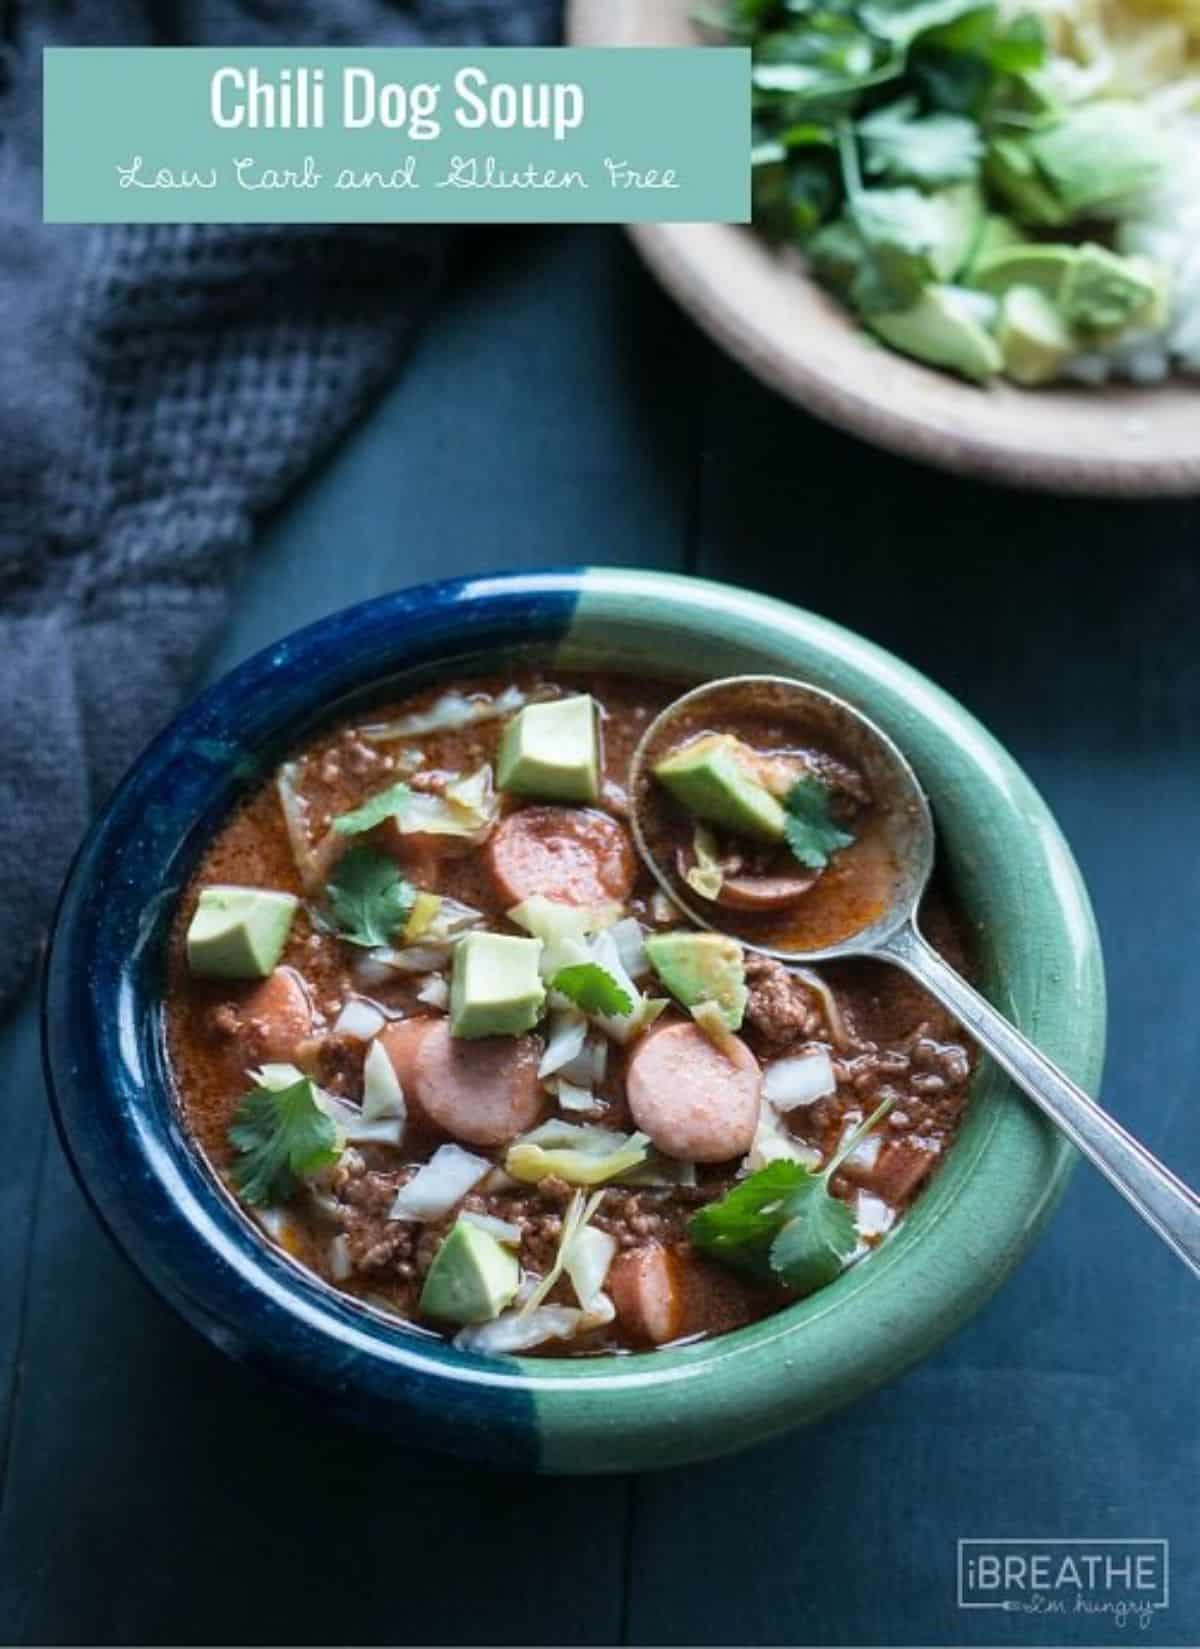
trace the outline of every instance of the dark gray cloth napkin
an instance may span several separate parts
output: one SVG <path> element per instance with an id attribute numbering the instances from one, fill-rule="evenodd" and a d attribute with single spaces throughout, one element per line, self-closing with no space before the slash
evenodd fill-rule
<path id="1" fill-rule="evenodd" d="M 0 1 L 0 677 L 0 1012 L 20 989 L 43 939 L 57 886 L 92 810 L 186 691 L 198 655 L 220 627 L 229 588 L 256 522 L 350 421 L 396 365 L 444 275 L 452 232 L 419 227 L 47 226 L 40 224 L 40 50 L 45 44 L 274 45 L 540 44 L 556 35 L 558 0 L 86 0 L 43 0 L 6 6 Z"/>

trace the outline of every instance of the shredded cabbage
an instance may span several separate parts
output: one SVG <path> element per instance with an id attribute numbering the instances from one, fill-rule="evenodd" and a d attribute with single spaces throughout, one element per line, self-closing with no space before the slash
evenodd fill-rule
<path id="1" fill-rule="evenodd" d="M 689 887 L 702 898 L 711 902 L 718 898 L 723 884 L 724 872 L 718 857 L 716 840 L 711 830 L 703 825 L 696 825 L 693 832 L 693 851 L 696 863 L 686 870 L 684 879 Z"/>
<path id="2" fill-rule="evenodd" d="M 617 1184 L 643 1187 L 696 1186 L 699 1181 L 695 1163 L 666 1156 L 656 1150 L 651 1150 L 643 1164 L 621 1175 Z"/>
<path id="3" fill-rule="evenodd" d="M 592 1015 L 593 1022 L 611 1038 L 624 1046 L 632 1041 L 660 1016 L 667 1004 L 665 999 L 647 998 L 640 992 L 623 965 L 612 930 L 607 930 L 596 935 L 589 944 L 587 958 L 605 970 L 630 997 L 633 1004 L 632 1011 L 625 1015 Z"/>
<path id="4" fill-rule="evenodd" d="M 274 1241 L 285 1244 L 291 1232 L 292 1222 L 286 1210 L 278 1205 L 258 1206 L 248 1205 L 248 1211 Z"/>
<path id="5" fill-rule="evenodd" d="M 662 889 L 656 889 L 651 899 L 651 913 L 656 924 L 661 925 L 670 925 L 679 921 L 682 914 L 673 900 Z"/>
<path id="6" fill-rule="evenodd" d="M 437 910 L 431 914 L 420 934 L 410 934 L 406 927 L 405 940 L 419 937 L 426 942 L 448 943 L 485 921 L 484 912 L 447 895 L 439 897 Z"/>
<path id="7" fill-rule="evenodd" d="M 410 973 L 425 973 L 439 971 L 447 966 L 450 960 L 450 947 L 446 944 L 418 944 L 397 949 L 387 946 L 378 946 L 365 951 L 354 962 L 360 979 L 374 979 L 381 968 L 385 979 L 391 971 Z"/>
<path id="8" fill-rule="evenodd" d="M 821 1153 L 815 1148 L 804 1144 L 793 1137 L 783 1124 L 778 1114 L 770 1105 L 763 1105 L 760 1110 L 758 1125 L 750 1151 L 743 1160 L 742 1171 L 746 1173 L 756 1172 L 774 1161 L 785 1160 L 799 1163 L 811 1169 L 819 1168 L 822 1160 Z"/>
<path id="9" fill-rule="evenodd" d="M 592 908 L 572 906 L 535 894 L 508 911 L 508 918 L 533 936 L 544 941 L 539 965 L 543 978 L 548 979 L 565 967 L 592 959 L 585 938 L 611 925 L 618 913 L 616 905 Z"/>
<path id="10" fill-rule="evenodd" d="M 603 1082 L 607 1068 L 608 1044 L 602 1034 L 592 1032 L 588 1036 L 580 1053 L 560 1069 L 559 1076 L 580 1087 L 597 1088 Z"/>
<path id="11" fill-rule="evenodd" d="M 558 1072 L 577 1058 L 585 1047 L 588 1030 L 588 1021 L 584 1015 L 573 1007 L 555 1010 L 550 1014 L 548 1034 L 538 1073 L 540 1079 L 544 1080 Z"/>
<path id="12" fill-rule="evenodd" d="M 565 1213 L 557 1252 L 550 1270 L 540 1280 L 526 1279 L 519 1292 L 518 1303 L 489 1323 L 462 1330 L 453 1342 L 461 1349 L 487 1353 L 512 1352 L 537 1346 L 552 1338 L 567 1339 L 612 1321 L 616 1311 L 602 1288 L 617 1245 L 609 1234 L 590 1228 L 590 1222 L 603 1201 L 604 1191 L 597 1191 L 585 1200 L 583 1193 L 576 1191 Z M 570 1279 L 581 1308 L 550 1306 L 543 1303 L 564 1272 Z"/>
<path id="13" fill-rule="evenodd" d="M 882 1146 L 882 1137 L 877 1133 L 870 1133 L 861 1139 L 847 1154 L 843 1160 L 844 1164 L 851 1164 L 866 1173 L 870 1173 L 876 1165 Z M 852 1135 L 860 1118 L 847 1118 L 847 1125 L 839 1145 Z"/>
<path id="14" fill-rule="evenodd" d="M 830 1056 L 826 1049 L 817 1049 L 806 1053 L 775 1060 L 765 1068 L 762 1092 L 764 1098 L 778 1111 L 785 1112 L 799 1106 L 808 1106 L 821 1098 L 836 1092 L 836 1081 Z"/>
<path id="15" fill-rule="evenodd" d="M 883 1236 L 891 1227 L 896 1219 L 895 1210 L 881 1199 L 869 1192 L 859 1191 L 855 1203 L 855 1220 L 860 1236 L 866 1238 Z"/>
<path id="16" fill-rule="evenodd" d="M 455 730 L 484 721 L 509 716 L 529 702 L 534 702 L 546 694 L 528 695 L 511 685 L 494 698 L 483 694 L 468 697 L 456 691 L 444 693 L 427 710 L 413 713 L 390 722 L 367 725 L 359 729 L 360 735 L 371 743 L 384 743 L 400 739 L 425 736 L 431 733 Z"/>
<path id="17" fill-rule="evenodd" d="M 314 1086 L 314 1096 L 317 1104 L 335 1124 L 342 1140 L 353 1144 L 369 1143 L 399 1146 L 404 1135 L 405 1117 L 396 1115 L 386 1115 L 374 1120 L 367 1118 L 362 1109 L 335 1095 Z"/>
<path id="18" fill-rule="evenodd" d="M 604 1191 L 598 1191 L 585 1201 L 582 1191 L 576 1190 L 563 1217 L 561 1233 L 555 1259 L 550 1269 L 519 1307 L 521 1315 L 529 1315 L 543 1302 L 565 1270 L 573 1243 L 584 1230 L 602 1202 Z"/>
<path id="19" fill-rule="evenodd" d="M 297 779 L 300 763 L 289 762 L 281 765 L 276 774 L 276 784 L 290 849 L 301 884 L 306 894 L 312 898 L 320 892 L 324 882 L 330 856 L 330 837 L 315 847 L 309 840 L 307 824 L 307 803 L 297 789 Z"/>
<path id="20" fill-rule="evenodd" d="M 386 1015 L 372 1003 L 363 998 L 351 997 L 344 1004 L 333 1026 L 333 1032 L 366 1042 L 374 1038 L 386 1023 Z"/>
<path id="21" fill-rule="evenodd" d="M 274 1091 L 285 1089 L 304 1079 L 306 1074 L 294 1064 L 281 1062 L 268 1062 L 256 1068 L 250 1069 L 247 1073 L 256 1086 Z"/>
<path id="22" fill-rule="evenodd" d="M 851 1034 L 843 1018 L 837 999 L 828 983 L 818 974 L 810 969 L 802 967 L 792 967 L 792 976 L 799 979 L 816 996 L 821 1007 L 830 1036 L 836 1048 L 840 1051 L 854 1048 L 857 1044 L 856 1038 Z"/>
<path id="23" fill-rule="evenodd" d="M 506 1171 L 514 1178 L 525 1183 L 535 1183 L 554 1173 L 574 1185 L 598 1185 L 645 1161 L 649 1138 L 641 1133 L 626 1135 L 608 1129 L 551 1119 L 510 1145 L 505 1162 Z"/>
<path id="24" fill-rule="evenodd" d="M 368 1123 L 388 1119 L 399 1119 L 401 1135 L 408 1115 L 403 1089 L 393 1064 L 380 1042 L 372 1042 L 365 1057 L 363 1069 L 364 1085 L 362 1104 L 362 1116 Z"/>
<path id="25" fill-rule="evenodd" d="M 444 975 L 437 973 L 430 973 L 424 977 L 416 994 L 418 1000 L 439 1010 L 448 1009 L 450 998 L 450 987 Z"/>
<path id="26" fill-rule="evenodd" d="M 630 916 L 617 921 L 609 931 L 622 966 L 632 980 L 651 972 L 650 961 L 644 946 L 642 927 L 635 917 Z"/>
<path id="27" fill-rule="evenodd" d="M 442 898 L 437 894 L 422 890 L 418 891 L 402 931 L 402 937 L 405 942 L 414 942 L 423 937 L 441 908 Z"/>
<path id="28" fill-rule="evenodd" d="M 629 1137 L 619 1131 L 596 1125 L 569 1123 L 552 1117 L 521 1136 L 517 1143 L 531 1143 L 548 1148 L 567 1147 L 578 1149 L 594 1155 L 602 1155 L 623 1145 Z"/>
<path id="29" fill-rule="evenodd" d="M 560 1108 L 569 1112 L 590 1112 L 596 1107 L 596 1095 L 590 1087 L 581 1086 L 561 1076 L 554 1080 L 554 1087 Z"/>
<path id="30" fill-rule="evenodd" d="M 474 1225 L 495 1238 L 498 1242 L 511 1247 L 519 1247 L 522 1239 L 522 1231 L 519 1225 L 482 1213 L 466 1210 L 459 1215 L 459 1222 Z"/>
<path id="31" fill-rule="evenodd" d="M 492 1162 L 467 1152 L 451 1142 L 440 1147 L 418 1173 L 398 1191 L 388 1216 L 392 1220 L 424 1221 L 438 1218 L 450 1212 L 492 1168 Z"/>
<path id="32" fill-rule="evenodd" d="M 512 1308 L 489 1322 L 462 1329 L 452 1341 L 456 1348 L 482 1355 L 510 1353 L 531 1349 L 553 1339 L 569 1340 L 584 1332 L 611 1322 L 616 1314 L 606 1294 L 597 1298 L 597 1309 L 592 1313 L 566 1306 L 542 1306 L 526 1315 Z"/>
<path id="33" fill-rule="evenodd" d="M 351 1275 L 352 1269 L 348 1241 L 345 1235 L 339 1235 L 333 1238 L 329 1246 L 327 1261 L 331 1277 L 336 1281 L 344 1281 Z"/>
<path id="34" fill-rule="evenodd" d="M 430 834 L 464 838 L 476 843 L 482 841 L 495 823 L 499 805 L 490 764 L 485 764 L 474 772 L 447 784 L 441 794 L 413 791 L 403 813 L 397 816 L 397 827 L 402 834 Z"/>
<path id="35" fill-rule="evenodd" d="M 617 1243 L 610 1234 L 584 1222 L 575 1232 L 564 1249 L 563 1267 L 570 1280 L 580 1305 L 585 1312 L 592 1313 L 602 1292 L 612 1260 L 617 1250 Z"/>

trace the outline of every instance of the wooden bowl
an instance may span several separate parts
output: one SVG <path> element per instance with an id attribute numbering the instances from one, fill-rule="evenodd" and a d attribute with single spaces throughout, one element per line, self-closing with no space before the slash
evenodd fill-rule
<path id="1" fill-rule="evenodd" d="M 629 231 L 642 257 L 666 287 L 709 334 L 762 380 L 817 415 L 875 444 L 961 473 L 1050 491 L 1136 496 L 1200 493 L 1200 393 L 1182 377 L 1154 386 L 1057 387 L 1027 391 L 1003 381 L 984 389 L 910 360 L 876 343 L 841 306 L 806 276 L 797 256 L 776 252 L 744 226 L 705 223 L 634 225 Z M 572 45 L 703 45 L 690 17 L 694 0 L 570 0 L 567 35 Z"/>

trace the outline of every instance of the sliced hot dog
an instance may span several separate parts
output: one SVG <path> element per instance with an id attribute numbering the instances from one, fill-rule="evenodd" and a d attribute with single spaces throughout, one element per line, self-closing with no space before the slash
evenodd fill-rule
<path id="1" fill-rule="evenodd" d="M 780 1302 L 771 1291 L 685 1248 L 669 1249 L 656 1242 L 620 1253 L 613 1261 L 606 1284 L 622 1330 L 636 1343 L 658 1345 L 699 1333 L 722 1333 L 753 1320 Z"/>
<path id="2" fill-rule="evenodd" d="M 676 1258 L 660 1243 L 652 1243 L 617 1255 L 610 1268 L 606 1285 L 622 1328 L 635 1341 L 659 1346 L 677 1337 L 682 1326 L 682 1296 Z"/>
<path id="3" fill-rule="evenodd" d="M 234 1052 L 240 1069 L 245 1070 L 265 1062 L 295 1062 L 300 1046 L 312 1033 L 312 1009 L 307 991 L 299 975 L 289 966 L 275 968 L 268 977 L 252 987 L 235 1003 L 226 1004 L 218 1013 L 218 1027 L 231 1035 Z"/>
<path id="4" fill-rule="evenodd" d="M 467 838 L 433 832 L 401 832 L 396 819 L 388 819 L 375 830 L 374 837 L 382 850 L 396 858 L 404 868 L 409 879 L 420 889 L 433 892 L 439 888 L 443 862 L 463 857 L 474 850 L 475 844 Z"/>
<path id="5" fill-rule="evenodd" d="M 448 1021 L 439 1018 L 405 1022 L 380 1034 L 407 1094 L 427 1120 L 456 1140 L 481 1146 L 497 1146 L 508 1142 L 537 1123 L 545 1102 L 537 1075 L 542 1049 L 540 1040 L 534 1036 L 463 1039 L 451 1037 Z M 403 1035 L 409 1025 L 425 1028 Z"/>
<path id="6" fill-rule="evenodd" d="M 872 1170 L 860 1177 L 860 1181 L 885 1201 L 898 1207 L 911 1197 L 937 1161 L 937 1153 L 911 1141 L 897 1140 L 884 1145 Z"/>
<path id="7" fill-rule="evenodd" d="M 817 871 L 799 874 L 764 874 L 742 873 L 724 876 L 715 902 L 726 908 L 750 912 L 768 912 L 784 909 L 797 902 L 807 893 L 818 879 Z M 687 882 L 687 873 L 696 865 L 696 855 L 690 847 L 680 847 L 676 853 L 676 869 L 681 881 Z"/>
<path id="8" fill-rule="evenodd" d="M 416 1058 L 423 1038 L 436 1022 L 432 1017 L 418 1017 L 389 1023 L 379 1034 L 378 1040 L 391 1062 L 406 1096 L 411 1095 L 415 1086 Z"/>
<path id="9" fill-rule="evenodd" d="M 649 1033 L 637 1044 L 627 1070 L 626 1095 L 636 1127 L 648 1135 L 658 1149 L 675 1158 L 698 1162 L 723 1162 L 750 1150 L 758 1120 L 762 1074 L 755 1056 L 741 1039 L 731 1036 L 722 1050 L 693 1023 L 686 1022 L 666 1025 Z"/>
<path id="10" fill-rule="evenodd" d="M 716 901 L 723 907 L 750 912 L 766 912 L 784 909 L 798 902 L 811 888 L 818 879 L 815 873 L 803 876 L 766 876 L 742 875 L 725 877 Z"/>
<path id="11" fill-rule="evenodd" d="M 633 888 L 635 866 L 633 847 L 624 826 L 606 814 L 589 809 L 541 806 L 524 808 L 507 816 L 493 832 L 486 849 L 487 862 L 501 900 L 509 908 L 537 893 L 561 903 L 583 907 L 625 902 Z"/>

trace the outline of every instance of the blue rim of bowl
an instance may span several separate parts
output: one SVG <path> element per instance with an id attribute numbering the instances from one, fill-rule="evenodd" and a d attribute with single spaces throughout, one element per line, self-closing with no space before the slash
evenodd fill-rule
<path id="1" fill-rule="evenodd" d="M 679 575 L 568 567 L 540 573 L 503 573 L 415 587 L 335 613 L 263 650 L 192 701 L 136 762 L 81 848 L 64 887 L 44 977 L 44 1061 L 58 1130 L 76 1176 L 112 1240 L 161 1296 L 228 1353 L 311 1391 L 341 1415 L 382 1425 L 416 1443 L 506 1465 L 557 1470 L 620 1470 L 716 1455 L 827 1412 L 925 1354 L 992 1291 L 1032 1239 L 1060 1192 L 1073 1154 L 995 1075 L 970 1152 L 956 1150 L 895 1241 L 821 1295 L 720 1340 L 641 1357 L 546 1361 L 469 1357 L 353 1303 L 267 1243 L 216 1180 L 182 1130 L 169 1085 L 156 993 L 170 909 L 206 839 L 235 798 L 332 707 L 400 672 L 441 676 L 479 655 L 566 646 L 581 615 L 593 651 L 607 624 L 649 625 L 651 613 L 677 635 L 697 624 L 750 626 L 756 659 L 769 637 L 775 662 L 805 651 L 829 654 L 836 691 L 843 666 L 881 675 L 949 718 L 957 745 L 982 765 L 998 762 L 1039 836 L 1051 877 L 1046 906 L 1061 918 L 1044 960 L 1051 971 L 1073 970 L 1068 994 L 1087 1011 L 1073 1051 L 1051 1047 L 1085 1082 L 1098 1076 L 1103 1044 L 1103 978 L 1094 926 L 1079 876 L 1044 804 L 996 742 L 939 690 L 871 643 L 781 603 Z M 936 1259 L 936 1230 L 961 1215 L 962 1194 L 1004 1148 L 1012 1204 L 971 1276 L 948 1276 L 944 1308 L 900 1333 L 839 1384 L 833 1367 L 804 1379 L 803 1339 L 869 1287 L 877 1300 L 885 1274 L 907 1266 L 917 1238 Z M 954 1194 L 934 1199 L 933 1189 L 955 1168 Z M 724 1432 L 713 1424 L 733 1404 Z"/>

